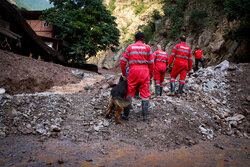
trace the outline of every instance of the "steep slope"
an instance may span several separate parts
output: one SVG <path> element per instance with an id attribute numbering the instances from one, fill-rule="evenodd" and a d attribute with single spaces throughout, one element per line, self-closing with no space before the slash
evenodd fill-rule
<path id="1" fill-rule="evenodd" d="M 125 47 L 132 42 L 133 42 L 133 37 L 134 33 L 138 30 L 138 26 L 147 24 L 151 17 L 152 11 L 157 10 L 163 13 L 162 9 L 162 5 L 159 1 L 153 0 L 146 0 L 142 1 L 134 0 L 128 1 L 130 0 L 104 0 L 103 2 L 112 13 L 117 19 L 116 22 L 118 25 L 118 30 L 119 28 L 121 34 L 120 39 L 120 48 L 115 52 L 111 52 L 113 51 L 109 50 L 105 52 L 101 52 L 95 57 L 91 57 L 88 61 L 89 63 L 93 63 L 98 65 L 100 67 L 111 68 L 117 65 L 120 59 L 120 55 L 121 55 Z"/>
<path id="2" fill-rule="evenodd" d="M 195 45 L 200 45 L 200 47 L 204 53 L 204 58 L 207 65 L 214 65 L 219 63 L 224 60 L 228 60 L 234 62 L 247 62 L 247 54 L 246 43 L 241 41 L 233 40 L 230 36 L 235 29 L 240 26 L 240 21 L 238 20 L 229 21 L 227 18 L 222 6 L 222 4 L 216 4 L 212 2 L 206 1 L 201 1 L 191 0 L 186 2 L 187 3 L 183 12 L 184 16 L 183 19 L 183 23 L 180 29 L 180 31 L 176 38 L 171 37 L 174 27 L 172 22 L 171 24 L 171 15 L 168 17 L 166 16 L 162 18 L 162 25 L 156 33 L 155 37 L 150 43 L 151 45 L 160 43 L 164 46 L 166 51 L 170 53 L 174 45 L 178 43 L 178 38 L 181 34 L 185 34 L 187 37 L 187 43 L 194 51 Z M 176 4 L 169 4 L 168 8 L 172 6 Z"/>
<path id="3" fill-rule="evenodd" d="M 118 66 L 122 54 L 127 45 L 133 41 L 133 37 L 132 34 L 137 30 L 139 25 L 146 25 L 150 19 L 150 13 L 155 9 L 161 12 L 162 16 L 161 19 L 155 21 L 155 31 L 153 32 L 149 31 L 145 33 L 153 34 L 149 44 L 154 51 L 157 44 L 161 44 L 170 55 L 170 53 L 174 45 L 178 43 L 178 38 L 181 34 L 185 34 L 187 37 L 187 43 L 193 51 L 196 45 L 200 45 L 200 47 L 203 51 L 206 65 L 215 65 L 225 60 L 238 63 L 243 62 L 249 62 L 249 57 L 247 44 L 246 40 L 238 39 L 244 36 L 249 36 L 249 32 L 244 29 L 247 34 L 242 33 L 243 35 L 233 39 L 233 35 L 236 36 L 235 30 L 241 26 L 242 22 L 238 19 L 230 21 L 226 16 L 225 10 L 225 4 L 226 0 L 211 0 L 213 1 L 204 0 L 200 1 L 196 0 L 188 0 L 165 1 L 165 5 L 159 1 L 154 1 L 150 0 L 144 1 L 109 0 L 103 1 L 117 18 L 117 23 L 122 35 L 120 39 L 121 44 L 121 48 L 114 52 L 109 51 L 98 54 L 96 58 L 89 59 L 89 62 L 97 64 L 99 67 L 112 68 Z M 134 13 L 141 10 L 138 15 Z"/>

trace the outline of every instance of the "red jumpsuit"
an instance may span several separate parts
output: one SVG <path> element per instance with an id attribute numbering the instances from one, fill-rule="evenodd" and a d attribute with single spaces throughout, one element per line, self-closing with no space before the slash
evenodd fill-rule
<path id="1" fill-rule="evenodd" d="M 185 84 L 185 80 L 187 72 L 188 71 L 192 69 L 192 58 L 191 49 L 187 46 L 185 42 L 182 42 L 182 43 L 175 45 L 174 49 L 172 51 L 169 62 L 169 66 L 171 65 L 175 57 L 175 60 L 172 71 L 171 72 L 171 78 L 170 82 L 175 82 L 176 77 L 180 74 L 180 82 L 181 84 Z"/>
<path id="2" fill-rule="evenodd" d="M 196 50 L 195 53 L 195 59 L 199 59 L 202 58 L 202 54 L 203 54 L 202 50 L 198 49 L 200 50 Z"/>
<path id="3" fill-rule="evenodd" d="M 127 96 L 130 95 L 134 97 L 136 90 L 136 89 L 139 85 L 139 90 L 142 100 L 148 100 L 150 96 L 149 86 L 150 82 L 150 77 L 151 79 L 153 75 L 154 63 L 154 57 L 151 50 L 150 46 L 147 45 L 142 43 L 141 41 L 137 41 L 137 42 L 128 46 L 125 52 L 123 53 L 120 64 L 123 76 L 126 76 L 126 66 L 128 62 L 129 68 L 129 74 L 127 78 L 128 86 L 128 91 Z"/>
<path id="4" fill-rule="evenodd" d="M 163 87 L 163 83 L 166 70 L 166 67 L 168 63 L 168 58 L 169 60 L 168 54 L 160 49 L 158 49 L 155 53 L 154 51 L 155 61 L 155 65 L 154 76 L 155 84 L 156 86 L 160 86 Z"/>

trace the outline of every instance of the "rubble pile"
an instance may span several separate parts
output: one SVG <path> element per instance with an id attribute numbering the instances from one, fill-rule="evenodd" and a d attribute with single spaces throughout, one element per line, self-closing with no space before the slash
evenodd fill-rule
<path id="1" fill-rule="evenodd" d="M 116 125 L 113 117 L 105 120 L 104 116 L 109 102 L 110 92 L 113 86 L 118 82 L 120 75 L 105 74 L 93 84 L 87 85 L 83 90 L 69 94 L 55 94 L 57 92 L 15 95 L 11 96 L 6 94 L 1 95 L 0 102 L 0 136 L 4 137 L 9 134 L 17 133 L 26 134 L 32 134 L 57 137 L 61 139 L 67 139 L 85 142 L 108 140 L 116 140 L 142 147 L 153 148 L 160 150 L 170 149 L 182 146 L 190 146 L 199 143 L 200 140 L 212 140 L 223 134 L 225 135 L 249 138 L 249 112 L 244 112 L 235 107 L 236 103 L 229 98 L 232 97 L 231 83 L 232 84 L 230 76 L 234 73 L 240 72 L 237 66 L 233 67 L 224 61 L 223 64 L 213 67 L 204 68 L 186 78 L 185 93 L 180 97 L 175 96 L 173 97 L 165 95 L 169 88 L 169 77 L 165 78 L 164 92 L 162 97 L 157 97 L 153 94 L 150 99 L 149 115 L 150 123 L 142 123 L 141 104 L 141 99 L 133 99 L 132 108 L 129 121 L 122 120 L 122 125 Z M 246 101 L 246 107 L 250 103 L 246 96 Z M 84 73 L 83 80 L 88 74 Z M 114 109 L 111 114 L 114 113 Z"/>
<path id="2" fill-rule="evenodd" d="M 63 96 L 45 93 L 38 93 L 36 94 L 21 94 L 12 96 L 8 95 L 3 95 L 0 101 L 0 122 L 1 126 L 0 131 L 0 137 L 4 137 L 10 133 L 33 134 L 37 134 L 41 135 L 50 136 L 55 132 L 59 132 L 63 121 L 67 116 L 67 113 L 72 103 L 71 100 Z"/>

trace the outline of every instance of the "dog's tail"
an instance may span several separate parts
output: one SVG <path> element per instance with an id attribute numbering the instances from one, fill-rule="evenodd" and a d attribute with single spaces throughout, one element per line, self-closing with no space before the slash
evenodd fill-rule
<path id="1" fill-rule="evenodd" d="M 118 105 L 121 107 L 125 107 L 129 106 L 132 102 L 132 98 L 130 94 L 127 98 L 122 98 L 118 96 L 119 97 L 113 97 Z"/>

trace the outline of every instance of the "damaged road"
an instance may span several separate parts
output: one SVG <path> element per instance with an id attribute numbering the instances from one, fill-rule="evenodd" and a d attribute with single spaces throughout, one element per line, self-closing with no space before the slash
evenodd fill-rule
<path id="1" fill-rule="evenodd" d="M 66 92 L 53 88 L 43 93 L 10 95 L 2 93 L 0 103 L 0 129 L 1 145 L 0 154 L 2 158 L 0 164 L 7 165 L 18 163 L 22 166 L 31 165 L 49 165 L 57 163 L 64 163 L 69 166 L 73 164 L 98 166 L 116 166 L 121 163 L 125 166 L 162 166 L 172 161 L 181 166 L 191 166 L 215 166 L 224 164 L 249 166 L 249 122 L 250 102 L 249 91 L 250 78 L 244 75 L 250 73 L 250 64 L 230 65 L 226 63 L 220 66 L 201 69 L 187 78 L 183 97 L 179 98 L 166 96 L 169 85 L 169 76 L 166 76 L 163 97 L 154 97 L 154 91 L 150 101 L 149 115 L 150 123 L 142 123 L 141 102 L 138 98 L 133 100 L 133 108 L 129 121 L 122 121 L 122 125 L 116 125 L 113 118 L 105 120 L 104 115 L 107 108 L 111 88 L 117 81 L 120 75 L 107 74 L 103 75 L 93 74 L 84 76 L 84 78 L 96 78 L 95 84 L 91 79 L 90 84 L 86 84 L 77 91 L 69 89 L 75 84 L 68 85 Z M 26 147 L 27 151 L 21 154 L 14 155 L 22 159 L 15 159 L 11 157 L 13 150 L 25 150 Z M 67 158 L 63 151 L 68 146 L 75 151 L 70 152 L 71 158 Z M 35 150 L 40 150 L 34 152 L 29 160 L 28 150 Z M 26 140 L 31 141 L 31 146 L 25 145 L 21 146 Z M 36 158 L 39 153 L 44 154 L 46 158 Z M 16 143 L 16 148 L 6 147 L 12 143 Z M 120 158 L 106 159 L 117 155 Z M 201 160 L 193 159 L 196 154 Z M 184 161 L 177 162 L 178 158 L 173 157 L 178 157 Z M 117 148 L 120 152 L 114 152 Z M 102 151 L 99 150 L 102 145 Z"/>

